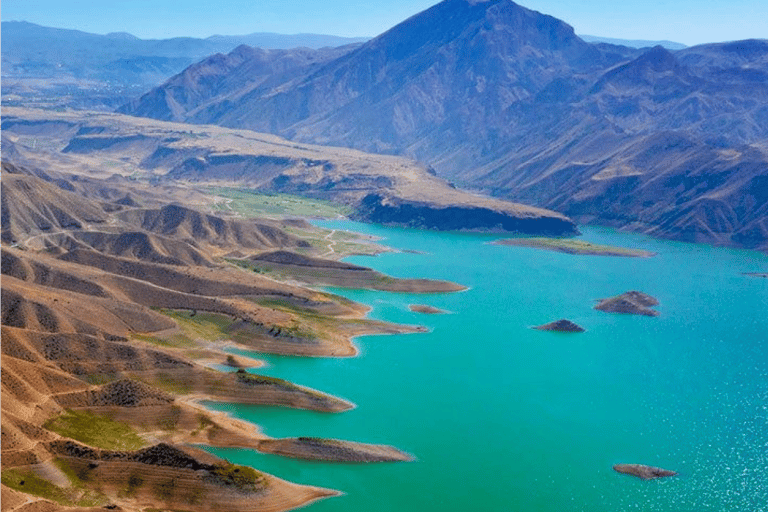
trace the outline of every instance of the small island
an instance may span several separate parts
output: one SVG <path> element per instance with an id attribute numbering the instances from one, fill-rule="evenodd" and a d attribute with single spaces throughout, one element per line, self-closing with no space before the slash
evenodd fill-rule
<path id="1" fill-rule="evenodd" d="M 651 296 L 642 292 L 636 291 L 630 291 L 620 295 L 604 299 L 600 299 L 598 304 L 593 308 L 601 311 L 613 313 L 631 314 L 649 316 L 659 316 L 659 312 L 650 308 L 659 305 L 658 300 Z"/>
<path id="2" fill-rule="evenodd" d="M 588 255 L 605 256 L 649 258 L 657 254 L 649 251 L 604 245 L 595 244 L 581 240 L 554 238 L 535 237 L 533 238 L 516 238 L 499 240 L 493 243 L 499 245 L 507 245 L 529 247 L 577 255 Z"/>
<path id="3" fill-rule="evenodd" d="M 552 331 L 570 333 L 577 333 L 584 332 L 585 329 L 571 321 L 566 319 L 561 319 L 547 324 L 534 327 L 534 329 L 545 331 Z"/>
<path id="4" fill-rule="evenodd" d="M 425 314 L 443 314 L 446 312 L 438 308 L 432 307 L 434 306 L 424 305 L 413 304 L 409 306 L 410 311 Z"/>
<path id="5" fill-rule="evenodd" d="M 648 480 L 665 477 L 675 476 L 679 473 L 673 471 L 651 466 L 636 464 L 618 464 L 613 466 L 614 470 L 619 473 L 635 476 L 644 480 Z"/>

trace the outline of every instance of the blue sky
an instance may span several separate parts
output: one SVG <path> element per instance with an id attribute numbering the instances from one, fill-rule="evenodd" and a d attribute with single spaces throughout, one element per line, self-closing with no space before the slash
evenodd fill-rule
<path id="1" fill-rule="evenodd" d="M 213 1 L 206 0 L 2 0 L 2 20 L 23 20 L 54 27 L 71 28 L 98 33 L 125 31 L 143 38 L 162 38 L 186 35 L 203 38 L 213 34 L 245 34 L 255 32 L 297 33 L 308 32 L 352 36 L 374 36 L 434 4 L 437 0 L 232 0 Z M 520 4 L 564 20 L 573 26 L 577 33 L 629 39 L 669 40 L 692 44 L 750 38 L 768 38 L 768 0 L 581 0 L 520 0 Z"/>

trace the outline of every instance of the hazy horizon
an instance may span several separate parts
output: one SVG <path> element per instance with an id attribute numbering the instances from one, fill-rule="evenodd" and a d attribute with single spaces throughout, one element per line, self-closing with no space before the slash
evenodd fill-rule
<path id="1" fill-rule="evenodd" d="M 17 0 L 7 0 L 3 4 L 3 21 L 24 21 L 50 27 L 79 30 L 99 34 L 126 32 L 142 39 L 164 39 L 176 37 L 206 38 L 215 35 L 243 35 L 261 32 L 288 34 L 312 33 L 348 37 L 374 37 L 408 18 L 438 3 L 434 0 L 399 0 L 362 3 L 348 0 L 335 0 L 319 3 L 302 0 L 262 2 L 258 5 L 242 0 L 236 0 L 216 5 L 215 11 L 208 10 L 210 5 L 199 0 L 187 0 L 184 9 L 178 9 L 178 3 L 166 0 L 122 2 L 109 4 L 87 0 L 81 2 L 42 0 L 34 3 Z M 749 0 L 695 2 L 691 0 L 681 0 L 673 5 L 636 0 L 620 3 L 596 0 L 578 6 L 561 0 L 526 0 L 517 4 L 558 18 L 573 26 L 577 34 L 632 40 L 667 40 L 689 45 L 754 38 L 768 38 L 768 3 Z M 149 18 L 147 12 L 155 13 Z"/>

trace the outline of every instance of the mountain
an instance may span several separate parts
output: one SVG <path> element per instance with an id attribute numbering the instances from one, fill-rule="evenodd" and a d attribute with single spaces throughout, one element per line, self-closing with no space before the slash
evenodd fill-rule
<path id="1" fill-rule="evenodd" d="M 199 93 L 201 100 L 179 110 L 170 100 L 158 106 L 157 99 L 185 96 L 175 79 L 120 110 L 125 113 L 164 118 L 173 110 L 175 119 L 272 132 L 298 141 L 335 145 L 412 157 L 431 166 L 439 174 L 463 186 L 476 187 L 497 196 L 557 209 L 582 221 L 615 225 L 668 237 L 755 247 L 765 247 L 764 231 L 749 227 L 763 222 L 761 196 L 744 204 L 734 203 L 753 179 L 762 179 L 768 126 L 768 41 L 756 40 L 704 45 L 672 52 L 660 46 L 641 50 L 610 44 L 585 42 L 564 22 L 517 5 L 509 0 L 445 0 L 346 54 L 318 66 L 256 84 L 242 80 L 239 88 L 228 74 L 215 79 L 229 84 L 222 92 Z M 695 168 L 698 175 L 726 172 L 744 186 L 716 199 L 728 212 L 728 222 L 719 222 L 720 214 L 710 214 L 713 187 L 677 188 Z M 655 196 L 636 202 L 638 182 L 653 181 L 656 191 L 671 199 L 656 205 Z M 693 147 L 682 162 L 674 144 L 681 139 Z M 659 186 L 658 172 L 678 172 Z M 655 151 L 654 166 L 645 166 L 649 151 Z M 628 175 L 644 176 L 632 182 L 625 181 Z M 743 155 L 746 161 L 728 159 L 733 155 Z M 746 228 L 755 236 L 741 235 Z"/>
<path id="2" fill-rule="evenodd" d="M 311 139 L 316 142 L 352 146 L 375 152 L 404 152 L 431 162 L 447 159 L 468 141 L 493 139 L 507 131 L 508 120 L 502 115 L 512 107 L 534 96 L 558 78 L 577 76 L 603 69 L 620 62 L 634 50 L 618 47 L 604 49 L 581 41 L 567 24 L 519 6 L 508 0 L 469 2 L 465 0 L 446 0 L 404 22 L 353 51 L 301 77 L 258 88 L 225 93 L 186 112 L 186 120 L 275 132 L 300 140 Z M 120 110 L 128 113 L 137 112 L 136 108 L 127 107 Z M 174 86 L 171 82 L 161 86 L 166 92 Z"/>
<path id="3" fill-rule="evenodd" d="M 362 42 L 365 38 L 348 38 L 316 34 L 301 34 L 291 35 L 260 33 L 238 36 L 214 36 L 204 39 L 185 37 L 156 40 L 145 40 L 126 33 L 94 34 L 80 31 L 47 27 L 21 21 L 3 21 L 2 26 L 2 45 L 3 93 L 4 103 L 16 101 L 20 97 L 26 100 L 55 101 L 66 106 L 114 108 L 181 71 L 198 60 L 220 52 L 228 52 L 243 44 L 273 49 L 303 48 L 302 53 L 309 54 L 314 49 L 347 45 Z"/>
<path id="4" fill-rule="evenodd" d="M 618 45 L 641 49 L 644 48 L 650 48 L 656 46 L 661 46 L 670 50 L 680 50 L 688 47 L 681 43 L 665 40 L 658 41 L 648 40 L 632 40 L 613 38 L 609 38 L 597 36 L 580 34 L 579 37 L 585 41 L 592 43 L 606 43 L 614 45 Z"/>
<path id="5" fill-rule="evenodd" d="M 156 88 L 121 110 L 130 110 L 133 115 L 146 116 L 164 120 L 179 121 L 183 120 L 188 112 L 213 99 L 227 94 L 261 86 L 267 83 L 280 83 L 297 74 L 305 73 L 348 52 L 350 47 L 332 48 L 313 50 L 305 48 L 298 48 L 291 50 L 268 50 L 241 45 L 227 55 L 215 54 L 189 67 L 166 82 L 163 88 Z"/>

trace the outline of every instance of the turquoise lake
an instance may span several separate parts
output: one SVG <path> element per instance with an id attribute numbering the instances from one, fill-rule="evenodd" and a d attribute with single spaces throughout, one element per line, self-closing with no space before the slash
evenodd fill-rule
<path id="1" fill-rule="evenodd" d="M 582 240 L 645 249 L 659 254 L 646 259 L 570 255 L 528 248 L 491 245 L 500 235 L 448 233 L 392 228 L 340 221 L 321 223 L 325 227 L 353 230 L 379 236 L 392 248 L 416 251 L 346 259 L 398 277 L 424 277 L 451 280 L 470 287 L 465 293 L 417 295 L 355 290 L 330 290 L 372 307 L 370 318 L 429 327 L 429 333 L 357 338 L 361 356 L 348 359 L 317 359 L 258 355 L 270 364 L 256 372 L 283 378 L 351 400 L 358 407 L 341 415 L 219 403 L 207 405 L 260 425 L 272 437 L 317 436 L 393 445 L 416 456 L 416 462 L 366 465 L 309 462 L 235 449 L 210 449 L 235 463 L 250 465 L 290 481 L 338 489 L 346 494 L 310 505 L 311 512 L 432 511 L 725 511 L 768 512 L 768 279 L 746 276 L 743 272 L 768 272 L 768 256 L 760 253 L 665 241 L 605 229 L 582 227 Z M 631 290 L 640 290 L 660 299 L 659 318 L 609 314 L 594 310 L 595 300 Z M 613 472 L 613 463 L 644 463 L 678 471 L 678 476 L 648 482 Z M 541 332 L 530 327 L 566 317 L 588 330 L 580 334 Z M 409 312 L 409 304 L 427 304 L 451 312 L 442 316 Z"/>

